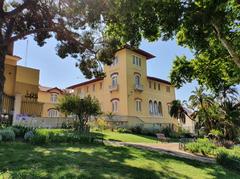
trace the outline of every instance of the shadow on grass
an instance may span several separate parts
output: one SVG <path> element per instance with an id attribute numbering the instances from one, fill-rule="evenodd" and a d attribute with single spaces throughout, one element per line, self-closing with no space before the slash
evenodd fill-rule
<path id="1" fill-rule="evenodd" d="M 0 144 L 0 179 L 1 177 L 1 172 L 14 178 L 168 178 L 172 179 L 183 178 L 189 179 L 190 177 L 180 172 L 175 172 L 174 167 L 170 167 L 168 164 L 169 161 L 181 162 L 205 170 L 209 170 L 209 174 L 213 177 L 230 178 L 223 170 L 221 167 L 215 166 L 208 166 L 193 161 L 181 159 L 165 155 L 160 154 L 156 152 L 145 151 L 129 147 L 122 147 L 104 146 L 99 144 L 85 145 L 67 145 L 63 144 L 55 146 L 47 146 L 43 147 L 30 145 L 22 143 L 9 143 L 5 144 Z M 147 165 L 148 160 L 159 162 L 160 168 L 158 169 L 154 169 Z M 211 169 L 215 169 L 213 173 Z"/>

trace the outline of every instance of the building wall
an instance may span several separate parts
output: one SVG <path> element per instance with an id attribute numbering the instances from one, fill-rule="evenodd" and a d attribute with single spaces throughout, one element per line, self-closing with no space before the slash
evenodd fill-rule
<path id="1" fill-rule="evenodd" d="M 161 124 L 167 125 L 168 127 L 169 123 L 177 125 L 177 120 L 170 117 L 168 110 L 168 105 L 171 101 L 175 99 L 175 91 L 174 87 L 166 83 L 154 80 L 150 80 L 147 76 L 147 61 L 146 57 L 139 54 L 133 51 L 127 49 L 123 49 L 119 51 L 115 55 L 118 59 L 118 64 L 109 66 L 104 66 L 106 77 L 102 80 L 84 85 L 74 88 L 75 94 L 83 96 L 88 95 L 95 96 L 100 102 L 103 112 L 107 113 L 112 111 L 112 105 L 111 100 L 115 99 L 119 99 L 118 112 L 113 113 L 123 120 L 123 119 L 128 118 L 129 124 L 134 125 L 138 123 L 144 123 L 148 128 L 152 128 L 156 125 Z M 162 103 L 162 110 L 163 116 L 154 116 L 149 114 L 149 100 L 160 102 Z M 112 82 L 111 75 L 117 73 L 118 75 L 118 83 L 119 87 L 118 90 L 110 92 L 109 87 Z M 135 91 L 134 86 L 135 82 L 134 78 L 136 73 L 141 76 L 140 80 L 143 87 L 143 91 Z M 141 58 L 141 66 L 134 65 L 132 59 L 132 55 L 134 55 Z M 142 108 L 141 112 L 136 112 L 136 99 L 142 99 Z M 153 87 L 149 88 L 149 80 L 152 84 Z M 170 92 L 167 92 L 166 87 L 170 87 Z M 99 88 L 101 82 L 103 85 L 103 89 Z M 156 83 L 156 89 L 154 89 L 154 83 Z M 158 84 L 160 84 L 160 90 L 158 90 Z M 95 91 L 93 91 L 93 85 L 95 85 Z"/>
<path id="2" fill-rule="evenodd" d="M 56 106 L 59 101 L 63 96 L 63 94 L 58 90 L 56 89 L 54 89 L 48 92 L 49 91 L 40 91 L 39 89 L 38 94 L 38 102 L 43 103 L 43 106 L 42 117 L 49 117 L 48 112 L 51 109 L 56 109 L 57 106 Z M 51 96 L 53 93 L 58 95 L 58 101 L 55 103 L 51 101 Z M 59 112 L 59 116 L 57 117 L 64 117 L 65 115 Z"/>
<path id="3" fill-rule="evenodd" d="M 5 80 L 4 89 L 4 93 L 11 96 L 14 96 L 15 92 L 16 73 L 16 64 L 19 59 L 19 58 L 13 56 L 7 55 L 5 59 L 5 68 L 4 72 Z"/>

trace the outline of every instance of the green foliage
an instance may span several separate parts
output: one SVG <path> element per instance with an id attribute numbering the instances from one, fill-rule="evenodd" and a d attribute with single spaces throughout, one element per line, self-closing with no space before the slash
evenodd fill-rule
<path id="1" fill-rule="evenodd" d="M 34 136 L 34 133 L 31 131 L 29 131 L 25 133 L 24 138 L 25 141 L 30 142 Z"/>
<path id="2" fill-rule="evenodd" d="M 94 122 L 96 127 L 98 128 L 96 129 L 103 131 L 101 130 L 106 130 L 108 127 L 107 121 L 106 120 L 102 118 L 98 118 L 98 120 L 97 118 L 95 122 Z"/>
<path id="3" fill-rule="evenodd" d="M 2 140 L 2 135 L 0 135 L 0 143 Z"/>
<path id="4" fill-rule="evenodd" d="M 240 147 L 236 147 L 232 150 L 223 149 L 219 149 L 217 153 L 217 157 L 216 159 L 219 164 L 225 167 L 233 170 L 240 171 Z"/>
<path id="5" fill-rule="evenodd" d="M 143 128 L 139 126 L 135 126 L 135 127 L 130 128 L 131 132 L 134 134 L 142 134 Z"/>
<path id="6" fill-rule="evenodd" d="M 0 134 L 2 137 L 2 141 L 15 141 L 15 135 L 14 131 L 10 128 L 5 128 L 7 129 L 0 129 Z"/>
<path id="7" fill-rule="evenodd" d="M 89 133 L 81 133 L 75 132 L 71 130 L 57 129 L 36 129 L 34 132 L 30 131 L 26 133 L 24 137 L 25 141 L 29 142 L 32 144 L 36 145 L 40 145 L 56 143 L 90 143 L 94 142 L 95 139 L 97 139 L 99 134 Z"/>
<path id="8" fill-rule="evenodd" d="M 131 131 L 125 128 L 117 128 L 117 132 L 122 133 L 130 133 Z"/>
<path id="9" fill-rule="evenodd" d="M 27 133 L 29 131 L 34 130 L 32 128 L 21 126 L 12 126 L 12 128 L 17 138 L 18 137 L 22 137 L 23 138 L 26 132 Z"/>
<path id="10" fill-rule="evenodd" d="M 240 80 L 240 43 L 239 22 L 236 20 L 239 19 L 239 11 L 240 5 L 237 0 L 223 1 L 214 1 L 210 0 L 202 1 L 201 0 L 195 1 L 190 0 L 182 1 L 177 0 L 167 1 L 159 1 L 143 0 L 133 1 L 118 0 L 111 2 L 110 17 L 114 17 L 114 20 L 110 20 L 107 24 L 107 34 L 117 39 L 124 44 L 129 43 L 133 48 L 137 48 L 143 38 L 153 41 L 158 39 L 165 40 L 176 38 L 179 45 L 190 48 L 196 57 L 188 61 L 185 56 L 181 57 L 176 57 L 171 74 L 171 82 L 178 88 L 188 82 L 192 82 L 193 80 L 197 80 L 199 84 L 207 86 L 207 88 L 217 92 L 225 87 L 239 84 Z"/>
<path id="11" fill-rule="evenodd" d="M 78 124 L 75 129 L 82 132 L 86 132 L 87 128 L 87 123 L 91 115 L 92 116 L 96 116 L 102 113 L 101 112 L 99 101 L 95 98 L 93 98 L 90 96 L 84 97 L 82 100 L 80 97 L 76 96 L 69 95 L 65 95 L 60 101 L 60 102 L 57 107 L 61 112 L 78 116 L 79 123 Z"/>
<path id="12" fill-rule="evenodd" d="M 178 88 L 182 87 L 184 84 L 192 82 L 193 80 L 197 80 L 198 84 L 203 85 L 217 94 L 218 93 L 225 88 L 240 83 L 240 70 L 233 62 L 228 59 L 222 58 L 222 56 L 214 58 L 209 58 L 209 54 L 205 53 L 204 55 L 198 55 L 195 59 L 187 60 L 185 56 L 178 57 L 174 60 L 173 65 L 170 76 L 172 84 L 173 84 Z"/>
<path id="13" fill-rule="evenodd" d="M 176 118 L 176 119 L 180 119 L 182 123 L 185 123 L 186 121 L 186 116 L 188 116 L 190 118 L 186 109 L 186 107 L 185 109 L 183 105 L 182 105 L 180 100 L 173 100 L 171 103 L 171 107 L 169 112 L 170 116 Z"/>
<path id="14" fill-rule="evenodd" d="M 211 155 L 211 156 L 216 154 L 216 150 L 217 148 L 209 139 L 205 138 L 201 139 L 197 139 L 197 141 L 195 142 L 193 142 L 186 144 L 185 149 L 193 153 L 200 153 L 204 155 Z"/>

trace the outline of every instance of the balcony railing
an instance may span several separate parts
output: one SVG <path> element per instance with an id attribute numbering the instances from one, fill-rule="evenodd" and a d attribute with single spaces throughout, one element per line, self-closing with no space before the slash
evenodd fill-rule
<path id="1" fill-rule="evenodd" d="M 138 91 L 143 91 L 144 89 L 143 90 L 143 85 L 139 84 L 135 84 L 134 89 Z"/>
<path id="2" fill-rule="evenodd" d="M 118 91 L 119 87 L 119 85 L 117 84 L 113 85 L 111 85 L 109 86 L 109 90 L 110 92 L 114 91 Z"/>

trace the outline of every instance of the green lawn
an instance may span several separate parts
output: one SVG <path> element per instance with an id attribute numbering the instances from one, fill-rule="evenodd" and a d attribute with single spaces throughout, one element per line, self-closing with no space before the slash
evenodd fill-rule
<path id="1" fill-rule="evenodd" d="M 127 147 L 122 147 L 104 146 L 99 144 L 85 145 L 69 145 L 55 145 L 42 147 L 21 143 L 2 143 L 0 146 L 0 178 L 72 178 L 170 178 L 174 179 L 185 178 L 195 178 L 199 179 L 204 178 L 224 178 L 229 179 L 240 178 L 240 174 L 225 169 L 218 165 L 211 165 L 173 157 L 166 155 L 148 151 Z"/>
<path id="2" fill-rule="evenodd" d="M 132 134 L 126 133 L 113 132 L 109 130 L 105 130 L 101 132 L 98 131 L 98 133 L 102 133 L 104 135 L 104 139 L 107 140 L 112 140 L 124 142 L 128 142 L 141 143 L 155 143 L 157 142 L 156 137 L 149 136 L 143 135 Z"/>

